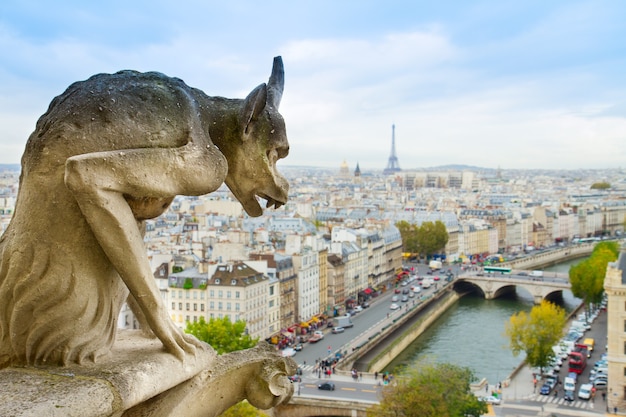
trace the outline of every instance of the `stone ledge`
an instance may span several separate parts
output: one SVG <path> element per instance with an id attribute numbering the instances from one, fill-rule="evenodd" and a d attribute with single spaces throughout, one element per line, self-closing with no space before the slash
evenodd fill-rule
<path id="1" fill-rule="evenodd" d="M 207 349 L 198 352 L 183 363 L 163 350 L 161 342 L 157 339 L 147 339 L 138 331 L 119 331 L 115 344 L 110 355 L 96 364 L 78 365 L 63 367 L 11 367 L 0 370 L 0 415 L 5 417 L 14 416 L 75 416 L 79 417 L 104 416 L 119 416 L 126 410 L 193 377 L 203 370 L 210 368 L 217 358 L 214 350 L 207 345 Z"/>

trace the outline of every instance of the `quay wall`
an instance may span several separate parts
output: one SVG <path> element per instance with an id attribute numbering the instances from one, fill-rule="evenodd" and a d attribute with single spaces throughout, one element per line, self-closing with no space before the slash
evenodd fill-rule
<path id="1" fill-rule="evenodd" d="M 391 343 L 370 362 L 368 367 L 370 372 L 383 369 L 422 334 L 436 320 L 452 305 L 458 301 L 461 296 L 453 290 L 449 289 L 442 292 L 442 296 L 431 301 L 433 308 L 430 309 L 429 314 L 420 314 L 419 319 L 410 325 L 403 329 L 403 333 Z"/>

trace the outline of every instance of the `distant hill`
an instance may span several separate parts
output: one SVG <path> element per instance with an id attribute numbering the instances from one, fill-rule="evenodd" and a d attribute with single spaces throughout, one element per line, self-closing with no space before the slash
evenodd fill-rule
<path id="1" fill-rule="evenodd" d="M 446 165 L 427 168 L 430 170 L 455 171 L 491 171 L 496 169 L 491 168 L 487 168 L 475 166 L 466 165 L 458 164 L 450 164 Z"/>

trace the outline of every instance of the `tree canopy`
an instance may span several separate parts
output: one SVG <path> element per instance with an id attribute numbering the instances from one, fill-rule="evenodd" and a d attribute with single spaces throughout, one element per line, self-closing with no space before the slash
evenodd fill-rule
<path id="1" fill-rule="evenodd" d="M 608 263 L 616 260 L 619 254 L 619 245 L 615 242 L 607 242 L 600 242 L 595 246 L 591 256 L 583 261 L 571 267 L 569 273 L 572 294 L 576 297 L 584 300 L 586 310 L 591 302 L 596 304 L 601 302 L 604 289 L 604 280 Z"/>
<path id="2" fill-rule="evenodd" d="M 432 363 L 423 361 L 394 378 L 392 383 L 383 388 L 380 403 L 368 408 L 367 416 L 386 417 L 452 417 L 479 416 L 487 412 L 487 407 L 486 403 L 479 401 L 471 391 L 470 384 L 476 379 L 470 369 L 447 363 Z"/>
<path id="3" fill-rule="evenodd" d="M 515 356 L 519 355 L 521 352 L 525 352 L 527 363 L 532 367 L 539 367 L 541 371 L 546 367 L 554 356 L 552 346 L 556 344 L 561 337 L 563 328 L 566 322 L 566 313 L 564 309 L 554 304 L 544 300 L 541 304 L 533 307 L 529 313 L 522 311 L 512 315 L 505 331 L 510 340 L 510 344 L 512 351 Z"/>
<path id="4" fill-rule="evenodd" d="M 245 333 L 246 321 L 239 320 L 233 323 L 229 317 L 219 318 L 211 318 L 207 324 L 205 318 L 201 316 L 198 322 L 187 322 L 185 332 L 193 335 L 200 340 L 205 342 L 212 346 L 218 354 L 222 354 L 254 347 L 258 343 L 258 339 L 254 339 Z M 245 401 L 241 401 L 228 409 L 219 416 L 222 417 L 265 417 L 268 415 Z"/>
<path id="5" fill-rule="evenodd" d="M 209 344 L 215 349 L 218 354 L 222 354 L 254 347 L 258 342 L 258 338 L 254 339 L 245 333 L 246 324 L 245 321 L 239 320 L 233 323 L 229 317 L 219 318 L 211 318 L 208 323 L 201 316 L 199 321 L 194 323 L 188 322 L 186 327 L 185 332 L 193 335 L 200 340 Z"/>
<path id="6" fill-rule="evenodd" d="M 599 182 L 591 185 L 590 189 L 596 189 L 605 190 L 611 188 L 611 187 L 610 183 L 606 182 Z"/>
<path id="7" fill-rule="evenodd" d="M 428 257 L 443 250 L 448 241 L 449 237 L 445 224 L 439 220 L 435 222 L 423 222 L 420 226 L 403 220 L 395 224 L 400 232 L 402 240 L 404 252 L 417 253 Z"/>

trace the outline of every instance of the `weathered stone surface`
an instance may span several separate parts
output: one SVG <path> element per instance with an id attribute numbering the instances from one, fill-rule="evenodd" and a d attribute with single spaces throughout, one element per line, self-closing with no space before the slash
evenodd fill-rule
<path id="1" fill-rule="evenodd" d="M 59 367 L 13 367 L 0 370 L 0 416 L 30 417 L 39 416 L 87 417 L 96 416 L 179 416 L 183 417 L 204 416 L 216 416 L 237 402 L 246 399 L 256 407 L 267 409 L 290 399 L 293 393 L 293 386 L 285 376 L 295 374 L 296 365 L 291 358 L 282 358 L 273 348 L 263 344 L 251 349 L 217 357 L 212 350 L 200 350 L 195 357 L 188 356 L 183 364 L 163 350 L 159 340 L 147 339 L 138 331 L 122 331 L 110 355 L 104 360 L 96 364 Z"/>
<path id="2" fill-rule="evenodd" d="M 155 339 L 147 339 L 138 331 L 122 331 L 110 355 L 99 363 L 80 366 L 75 364 L 64 367 L 14 367 L 0 370 L 0 416 L 108 416 L 117 414 L 172 388 L 195 376 L 215 364 L 216 354 L 211 349 L 199 350 L 194 357 L 188 356 L 184 363 L 163 350 L 161 343 Z"/>

